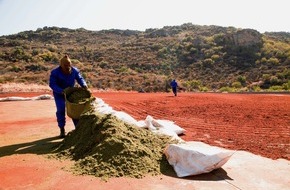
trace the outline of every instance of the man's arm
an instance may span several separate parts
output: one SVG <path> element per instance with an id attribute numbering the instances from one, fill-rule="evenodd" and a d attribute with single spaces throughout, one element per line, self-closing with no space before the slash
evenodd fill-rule
<path id="1" fill-rule="evenodd" d="M 51 72 L 49 83 L 50 88 L 54 91 L 53 92 L 60 94 L 63 92 L 63 89 L 58 86 L 57 81 L 57 77 L 55 72 Z"/>
<path id="2" fill-rule="evenodd" d="M 87 88 L 87 85 L 85 80 L 82 76 L 79 70 L 75 68 L 76 74 L 76 79 L 78 83 L 81 87 Z"/>

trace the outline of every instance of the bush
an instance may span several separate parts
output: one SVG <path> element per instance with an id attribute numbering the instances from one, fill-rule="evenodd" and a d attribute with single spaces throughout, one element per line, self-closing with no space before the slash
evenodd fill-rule
<path id="1" fill-rule="evenodd" d="M 235 81 L 237 82 L 233 82 L 231 86 L 235 88 L 241 88 L 242 86 L 241 82 Z"/>
<path id="2" fill-rule="evenodd" d="M 253 86 L 252 89 L 254 92 L 260 92 L 261 90 L 260 86 Z"/>
<path id="3" fill-rule="evenodd" d="M 210 90 L 206 87 L 202 86 L 200 88 L 199 86 L 199 91 L 202 92 L 208 92 Z"/>
<path id="4" fill-rule="evenodd" d="M 246 77 L 244 76 L 238 76 L 238 79 L 237 77 L 238 82 L 240 82 L 242 86 L 245 86 L 246 82 Z"/>
<path id="5" fill-rule="evenodd" d="M 278 77 L 274 76 L 271 76 L 270 81 L 271 86 L 272 85 L 276 85 L 280 83 L 280 79 L 279 81 Z"/>
<path id="6" fill-rule="evenodd" d="M 183 83 L 182 82 L 182 86 L 184 86 L 188 91 L 192 91 L 195 90 L 200 89 L 201 82 L 197 80 L 189 80 L 191 81 L 187 81 Z"/>
<path id="7" fill-rule="evenodd" d="M 283 89 L 286 90 L 290 90 L 290 81 L 289 79 L 287 83 L 283 83 L 282 86 Z"/>
<path id="8" fill-rule="evenodd" d="M 271 58 L 267 60 L 268 63 L 273 64 L 279 64 L 279 60 L 276 58 L 271 57 Z"/>
<path id="9" fill-rule="evenodd" d="M 18 72 L 22 70 L 19 66 L 15 65 L 11 66 L 9 66 L 8 65 L 7 70 L 13 72 Z"/>
<path id="10" fill-rule="evenodd" d="M 272 86 L 268 89 L 271 91 L 282 91 L 283 89 L 283 87 L 278 85 L 273 85 L 275 86 Z"/>
<path id="11" fill-rule="evenodd" d="M 211 58 L 213 61 L 217 61 L 220 57 L 219 55 L 215 54 L 211 56 Z"/>
<path id="12" fill-rule="evenodd" d="M 235 92 L 236 90 L 236 89 L 229 87 L 222 87 L 218 90 L 221 92 Z"/>
<path id="13" fill-rule="evenodd" d="M 208 59 L 204 59 L 203 64 L 203 66 L 207 67 L 211 67 L 212 66 L 214 62 L 211 58 L 206 58 Z"/>

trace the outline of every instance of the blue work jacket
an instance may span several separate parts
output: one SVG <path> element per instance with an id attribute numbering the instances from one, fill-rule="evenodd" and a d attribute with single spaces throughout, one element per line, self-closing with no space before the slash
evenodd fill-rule
<path id="1" fill-rule="evenodd" d="M 64 74 L 61 70 L 61 67 L 59 66 L 51 71 L 49 83 L 50 88 L 52 89 L 54 94 L 62 94 L 63 90 L 68 87 L 74 87 L 75 83 L 75 81 L 82 87 L 86 87 L 87 85 L 84 79 L 81 75 L 78 69 L 74 67 L 72 67 L 71 73 L 68 75 Z"/>

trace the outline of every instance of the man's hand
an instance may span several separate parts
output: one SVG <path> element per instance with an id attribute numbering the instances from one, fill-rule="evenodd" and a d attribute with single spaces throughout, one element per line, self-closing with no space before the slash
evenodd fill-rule
<path id="1" fill-rule="evenodd" d="M 91 93 L 90 88 L 89 90 L 88 86 L 86 86 L 82 87 Z"/>

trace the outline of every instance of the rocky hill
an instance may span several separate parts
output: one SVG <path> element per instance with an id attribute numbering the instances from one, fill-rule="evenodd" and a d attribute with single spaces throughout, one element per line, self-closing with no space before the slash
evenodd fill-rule
<path id="1" fill-rule="evenodd" d="M 80 69 L 91 87 L 102 89 L 127 90 L 132 90 L 149 92 L 166 91 L 170 90 L 169 83 L 172 78 L 176 78 L 183 90 L 190 91 L 290 91 L 290 33 L 283 32 L 261 33 L 251 29 L 239 29 L 232 27 L 208 26 L 201 26 L 188 23 L 180 26 L 168 26 L 158 29 L 148 29 L 144 31 L 120 30 L 115 29 L 109 30 L 91 31 L 80 28 L 75 30 L 66 28 L 50 27 L 39 28 L 35 31 L 25 31 L 14 35 L 0 36 L 0 84 L 13 82 L 31 84 L 29 83 L 48 84 L 50 70 L 59 65 L 59 60 L 64 54 L 68 54 L 72 59 L 74 65 Z"/>

